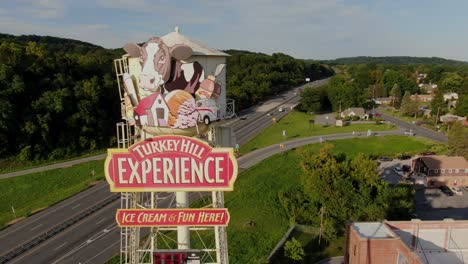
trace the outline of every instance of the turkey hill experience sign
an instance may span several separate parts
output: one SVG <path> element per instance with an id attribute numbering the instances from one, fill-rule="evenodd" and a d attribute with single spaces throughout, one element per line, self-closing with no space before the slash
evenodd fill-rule
<path id="1" fill-rule="evenodd" d="M 180 136 L 159 136 L 134 144 L 128 149 L 109 149 L 105 164 L 105 176 L 110 186 L 111 192 L 138 192 L 181 191 L 232 191 L 237 175 L 237 161 L 234 156 L 231 148 L 212 148 L 204 142 L 193 138 Z"/>

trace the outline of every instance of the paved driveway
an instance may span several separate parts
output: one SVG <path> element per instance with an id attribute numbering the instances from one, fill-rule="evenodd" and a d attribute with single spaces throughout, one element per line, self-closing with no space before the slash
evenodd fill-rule
<path id="1" fill-rule="evenodd" d="M 386 162 L 381 162 L 378 169 L 380 175 L 382 179 L 392 184 L 398 184 L 402 177 L 395 172 L 394 168 L 398 166 L 401 167 L 404 165 L 411 165 L 411 159 L 406 160 L 402 160 L 394 159 L 394 160 Z"/>
<path id="2" fill-rule="evenodd" d="M 415 201 L 417 217 L 423 220 L 441 220 L 445 218 L 452 218 L 458 220 L 468 220 L 468 192 L 464 190 L 463 195 L 460 195 L 447 196 L 437 188 L 428 188 L 424 189 L 416 190 Z"/>
<path id="3" fill-rule="evenodd" d="M 326 125 L 335 125 L 336 123 L 335 113 L 331 112 L 329 113 L 328 113 L 317 115 L 315 117 L 315 124 Z"/>

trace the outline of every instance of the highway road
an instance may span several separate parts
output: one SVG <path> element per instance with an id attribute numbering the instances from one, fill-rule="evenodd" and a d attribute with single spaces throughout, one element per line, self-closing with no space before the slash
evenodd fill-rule
<path id="1" fill-rule="evenodd" d="M 120 206 L 120 201 L 117 194 L 110 193 L 107 183 L 102 182 L 74 196 L 28 218 L 10 227 L 0 231 L 0 263 L 2 263 L 2 257 L 10 256 L 13 263 L 102 263 L 117 253 L 120 246 L 120 229 L 115 226 L 115 212 Z M 238 117 L 219 125 L 232 126 L 241 145 L 271 124 L 273 117 L 280 118 L 286 115 L 290 108 L 299 102 L 299 89 L 307 86 L 318 87 L 326 83 L 329 79 L 325 79 L 306 84 L 264 102 L 258 106 L 246 110 L 240 113 Z M 28 173 L 69 166 L 91 160 L 102 159 L 105 155 L 99 155 L 93 157 L 37 168 L 23 172 L 15 172 L 9 175 L 3 174 L 0 178 L 20 176 Z M 246 158 L 239 158 L 239 166 L 246 162 Z M 75 219 L 75 222 L 63 224 L 70 219 Z M 288 110 L 283 112 L 277 111 L 280 107 Z M 160 204 L 159 206 L 166 206 L 169 204 Z M 240 167 L 247 168 L 248 164 Z M 171 197 L 166 202 L 170 203 Z M 191 195 L 199 195 L 198 192 Z M 43 239 L 46 235 L 48 239 Z"/>
<path id="2" fill-rule="evenodd" d="M 13 177 L 30 174 L 32 173 L 50 170 L 61 168 L 68 167 L 78 164 L 88 162 L 88 161 L 99 160 L 104 159 L 107 155 L 107 153 L 105 154 L 96 155 L 84 158 L 77 159 L 58 163 L 25 170 L 16 171 L 8 173 L 0 174 L 0 179 L 8 178 Z"/>

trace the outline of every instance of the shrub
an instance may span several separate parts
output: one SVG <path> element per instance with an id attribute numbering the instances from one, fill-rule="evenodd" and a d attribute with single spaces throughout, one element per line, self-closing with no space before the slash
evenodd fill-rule
<path id="1" fill-rule="evenodd" d="M 384 119 L 380 117 L 378 117 L 373 120 L 377 123 L 375 124 L 379 124 L 383 123 Z"/>
<path id="2" fill-rule="evenodd" d="M 22 161 L 27 161 L 31 160 L 32 157 L 31 146 L 27 146 L 23 148 L 22 148 L 19 154 L 19 159 Z"/>
<path id="3" fill-rule="evenodd" d="M 305 252 L 301 244 L 297 239 L 293 238 L 292 239 L 286 242 L 284 248 L 285 256 L 293 260 L 299 261 L 304 259 L 305 253 Z"/>

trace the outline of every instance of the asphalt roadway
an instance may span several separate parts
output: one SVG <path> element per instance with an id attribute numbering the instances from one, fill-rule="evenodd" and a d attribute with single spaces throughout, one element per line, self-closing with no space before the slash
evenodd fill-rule
<path id="1" fill-rule="evenodd" d="M 408 130 L 412 129 L 414 133 L 418 136 L 424 137 L 438 142 L 445 143 L 448 141 L 448 137 L 445 134 L 419 126 L 407 122 L 389 115 L 381 113 L 382 117 L 386 120 L 391 122 L 403 129 Z"/>

